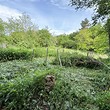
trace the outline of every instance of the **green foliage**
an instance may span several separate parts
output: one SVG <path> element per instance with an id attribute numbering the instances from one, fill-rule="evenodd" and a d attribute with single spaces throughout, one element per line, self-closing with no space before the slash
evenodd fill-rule
<path id="1" fill-rule="evenodd" d="M 5 49 L 1 48 L 0 51 L 0 60 L 1 62 L 4 61 L 19 60 L 31 60 L 29 59 L 33 60 L 31 59 L 41 57 L 46 57 L 46 54 L 47 48 L 42 48 L 44 47 L 40 48 L 42 47 L 38 47 L 33 49 L 19 48 L 7 48 Z M 49 47 L 48 50 L 48 56 L 56 56 L 57 54 L 57 49 L 54 47 Z"/>
<path id="2" fill-rule="evenodd" d="M 108 41 L 109 52 L 110 50 L 110 34 L 109 29 L 110 31 L 109 20 L 110 22 L 109 18 L 110 14 L 109 15 L 110 9 L 110 1 L 108 0 L 104 1 L 106 0 L 81 0 L 83 1 L 79 0 L 70 0 L 70 4 L 73 6 L 76 6 L 76 9 L 85 8 L 90 8 L 95 7 L 93 8 L 95 13 L 93 17 L 92 18 L 94 22 L 95 25 L 98 21 L 98 20 L 102 19 L 100 20 L 105 20 L 103 19 L 107 20 L 106 26 L 107 28 L 106 29 L 108 33 L 108 37 L 109 43 Z"/>
<path id="3" fill-rule="evenodd" d="M 51 34 L 47 31 L 49 30 L 43 29 L 42 30 L 34 31 L 30 31 L 32 30 L 25 32 L 15 32 L 11 33 L 11 35 L 7 38 L 7 42 L 8 46 L 12 45 L 16 47 L 29 48 L 31 49 L 37 47 L 45 47 L 50 46 L 55 44 L 52 44 L 52 39 L 51 41 L 52 37 Z"/>
<path id="4" fill-rule="evenodd" d="M 95 14 L 93 18 L 94 21 L 96 22 L 99 18 L 103 19 L 109 16 L 110 6 L 110 1 L 108 0 L 104 1 L 106 0 L 81 0 L 83 1 L 79 0 L 70 0 L 70 3 L 71 5 L 76 7 L 76 9 L 89 8 L 95 7 L 93 8 L 96 13 Z"/>
<path id="5" fill-rule="evenodd" d="M 81 29 L 77 35 L 76 35 L 75 39 L 77 47 L 77 49 L 86 50 L 92 49 L 93 50 L 98 53 L 103 53 L 107 52 L 108 48 L 108 37 L 106 31 L 105 31 L 103 26 L 100 25 L 102 24 L 98 24 L 95 26 L 93 26 L 87 29 Z"/>
<path id="6" fill-rule="evenodd" d="M 65 110 L 65 107 L 68 107 L 68 105 L 66 105 L 66 100 L 68 100 L 73 104 L 72 100 L 69 100 L 69 98 L 70 96 L 71 98 L 73 94 L 73 99 L 76 101 L 77 99 L 77 102 L 73 102 L 77 104 L 75 105 L 78 106 L 82 101 L 86 102 L 83 100 L 84 96 L 83 92 L 81 97 L 78 90 L 80 89 L 80 86 L 76 92 L 75 91 L 74 92 L 75 88 L 74 89 L 70 88 L 73 86 L 69 85 L 68 86 L 66 85 L 70 83 L 65 81 L 68 81 L 67 78 L 68 77 L 64 77 L 64 73 L 62 77 L 65 78 L 66 78 L 65 80 L 61 79 L 61 77 L 62 76 L 58 75 L 56 77 L 57 79 L 56 86 L 53 91 L 52 91 L 49 96 L 45 91 L 44 86 L 44 79 L 46 74 L 50 74 L 51 72 L 54 76 L 55 74 L 55 72 L 60 72 L 60 71 L 53 69 L 49 69 L 51 70 L 42 71 L 38 71 L 33 74 L 30 74 L 24 75 L 13 80 L 14 81 L 9 81 L 8 83 L 4 84 L 3 83 L 0 87 L 1 88 L 0 91 L 3 91 L 0 93 L 2 93 L 0 98 L 2 98 L 2 103 L 7 110 L 14 109 L 20 110 L 21 109 L 27 109 L 32 110 L 30 109 L 35 108 L 37 109 L 41 107 L 45 104 L 49 106 L 54 109 L 58 110 L 60 107 Z M 67 93 L 69 88 L 72 90 L 69 95 L 65 94 Z M 64 102 L 64 94 L 66 96 L 65 98 L 65 102 L 62 103 L 63 100 Z M 70 77 L 70 73 L 69 72 L 67 76 Z M 74 78 L 75 78 L 74 74 L 73 77 Z M 50 104 L 50 105 L 47 104 L 51 103 Z M 61 103 L 62 105 L 60 106 Z M 64 69 L 63 71 L 65 71 Z M 82 99 L 80 98 L 82 97 Z M 5 100 L 5 104 L 4 102 Z M 63 105 L 64 103 L 65 105 Z M 72 104 L 71 106 L 72 108 Z"/>
<path id="7" fill-rule="evenodd" d="M 80 54 L 76 52 L 77 53 L 74 53 L 70 54 L 72 53 L 67 53 L 61 54 L 61 61 L 63 66 L 70 67 L 72 66 L 83 67 L 94 69 L 98 69 L 103 67 L 102 64 L 95 59 L 91 58 L 88 57 Z M 59 60 L 57 57 L 53 62 L 53 64 L 59 64 Z"/>
<path id="8" fill-rule="evenodd" d="M 81 24 L 83 28 L 78 32 L 74 32 L 69 35 L 63 34 L 56 37 L 53 37 L 49 31 L 48 29 L 44 29 L 38 30 L 37 26 L 32 23 L 31 18 L 25 13 L 21 15 L 23 16 L 19 16 L 19 18 L 10 18 L 9 17 L 8 22 L 4 22 L 1 20 L 0 19 L 1 31 L 2 36 L 0 39 L 0 43 L 2 44 L 6 43 L 7 47 L 11 47 L 24 48 L 30 49 L 38 47 L 42 47 L 57 46 L 65 48 L 79 49 L 83 50 L 87 50 L 92 49 L 96 52 L 101 53 L 107 52 L 108 48 L 108 45 L 107 45 L 109 41 L 107 34 L 107 33 L 104 28 L 101 24 L 97 24 L 96 26 L 87 27 L 89 26 L 89 22 L 86 18 L 84 21 L 83 20 Z"/>
<path id="9" fill-rule="evenodd" d="M 22 15 L 17 18 L 12 18 L 14 17 L 8 18 L 8 22 L 6 23 L 6 27 L 8 34 L 10 34 L 14 32 L 26 32 L 30 30 L 37 30 L 37 26 L 36 25 L 32 23 L 30 16 L 25 13 L 22 14 Z"/>
<path id="10" fill-rule="evenodd" d="M 30 59 L 31 53 L 33 53 L 27 50 L 22 50 L 18 49 L 20 50 L 16 49 L 18 50 L 14 49 L 0 49 L 0 61 L 4 61 L 15 60 L 25 60 L 23 59 L 27 60 L 25 59 Z"/>
<path id="11" fill-rule="evenodd" d="M 84 68 L 61 68 L 57 66 L 50 65 L 46 66 L 43 66 L 43 63 L 44 59 L 40 58 L 39 59 L 31 61 L 19 61 L 5 62 L 1 63 L 0 68 L 0 105 L 1 109 L 12 110 L 10 109 L 25 110 L 30 110 L 34 109 L 39 110 L 43 110 L 47 108 L 51 110 L 60 110 L 58 109 L 65 110 L 69 109 L 72 110 L 108 110 L 110 109 L 108 100 L 109 98 L 109 92 L 104 92 L 105 90 L 107 91 L 109 87 L 110 83 L 106 83 L 110 81 L 109 77 L 110 78 L 109 74 L 105 74 L 105 71 L 101 70 L 92 70 Z M 45 87 L 45 76 L 49 74 L 54 75 L 55 77 L 55 85 L 53 89 L 48 93 L 46 92 Z M 107 87 L 104 90 L 103 87 Z M 103 92 L 102 96 L 101 92 Z"/>
<path id="12" fill-rule="evenodd" d="M 84 30 L 80 30 L 80 32 L 76 35 L 75 39 L 77 43 L 77 49 L 85 50 L 89 50 L 87 49 L 92 48 L 92 44 L 93 40 L 90 36 L 91 36 L 91 31 L 90 33 L 89 29 L 82 29 Z"/>
<path id="13" fill-rule="evenodd" d="M 102 92 L 97 95 L 96 102 L 99 107 L 100 110 L 109 110 L 110 108 L 110 91 L 104 91 L 106 92 Z"/>
<path id="14" fill-rule="evenodd" d="M 74 48 L 75 49 L 76 48 L 76 44 L 74 40 L 71 40 L 73 39 L 72 36 L 73 38 L 72 34 L 71 34 L 71 38 L 69 38 L 70 36 L 68 35 L 61 35 L 57 36 L 58 47 L 59 46 L 60 46 L 64 48 Z"/>
<path id="15" fill-rule="evenodd" d="M 2 19 L 0 17 L 0 37 L 3 37 L 5 33 L 4 23 Z"/>
<path id="16" fill-rule="evenodd" d="M 76 36 L 78 33 L 79 32 L 74 32 L 70 34 L 69 35 L 69 39 L 73 40 L 74 41 Z"/>
<path id="17" fill-rule="evenodd" d="M 48 30 L 47 29 L 43 29 L 38 31 L 38 35 L 39 41 L 38 41 L 41 47 L 46 47 L 51 45 L 51 37 L 52 37 Z"/>
<path id="18" fill-rule="evenodd" d="M 106 32 L 104 27 L 100 24 L 97 24 L 97 25 L 90 28 L 91 32 L 92 32 L 92 36 L 91 36 L 93 40 L 93 45 L 94 51 L 98 52 L 99 53 L 103 53 L 107 52 L 108 48 L 108 42 L 109 40 Z"/>
<path id="19" fill-rule="evenodd" d="M 0 91 L 2 91 L 0 97 L 1 98 L 2 98 L 1 100 L 2 106 L 6 107 L 4 108 L 8 110 L 13 109 L 21 110 L 22 109 L 24 110 L 29 109 L 31 110 L 33 107 L 34 103 L 34 98 L 33 100 L 30 98 L 34 97 L 33 94 L 35 90 L 36 94 L 36 95 L 40 95 L 39 92 L 41 88 L 42 90 L 42 82 L 43 84 L 42 80 L 45 76 L 46 73 L 42 74 L 44 73 L 37 74 L 38 73 L 33 74 L 28 74 L 17 78 L 12 81 L 7 82 L 9 83 L 3 84 L 0 86 Z M 33 105 L 31 105 L 32 103 Z"/>
<path id="20" fill-rule="evenodd" d="M 0 32 L 2 34 L 4 31 L 5 29 L 6 33 L 6 36 L 9 36 L 7 37 L 6 38 L 7 44 L 10 48 L 10 44 L 12 46 L 20 47 L 31 48 L 31 49 L 39 46 L 44 47 L 45 47 L 49 46 L 54 45 L 51 38 L 52 36 L 47 29 L 44 29 L 38 30 L 37 26 L 33 23 L 32 22 L 30 16 L 29 16 L 25 13 L 23 13 L 21 17 L 20 15 L 19 18 L 8 18 L 8 22 L 5 22 L 5 26 L 4 28 L 2 24 L 2 20 L 0 20 L 0 30 L 3 31 L 3 32 Z"/>
<path id="21" fill-rule="evenodd" d="M 30 48 L 31 49 L 39 46 L 38 37 L 37 36 L 37 32 L 33 31 L 29 31 L 25 32 L 13 32 L 9 37 L 8 39 L 7 37 L 7 41 L 9 48 L 11 44 L 12 45 L 16 47 L 23 48 Z"/>
<path id="22" fill-rule="evenodd" d="M 108 43 L 109 47 L 108 51 L 110 52 L 110 18 L 108 18 L 106 24 L 105 25 L 105 29 L 108 34 Z"/>
<path id="23" fill-rule="evenodd" d="M 62 42 L 62 44 L 61 44 L 63 48 L 70 48 L 70 49 L 74 48 L 75 49 L 76 48 L 75 43 L 75 42 L 71 40 L 67 40 L 67 41 Z"/>

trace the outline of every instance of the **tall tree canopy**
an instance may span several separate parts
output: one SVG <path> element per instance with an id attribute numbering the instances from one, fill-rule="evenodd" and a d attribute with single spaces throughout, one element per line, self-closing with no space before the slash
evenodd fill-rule
<path id="1" fill-rule="evenodd" d="M 106 25 L 106 30 L 108 34 L 109 42 L 108 41 L 109 47 L 109 52 L 110 50 L 110 31 L 108 31 L 110 28 L 110 21 L 109 23 L 110 15 L 110 0 L 70 0 L 70 3 L 71 5 L 76 7 L 76 9 L 85 8 L 93 8 L 95 12 L 95 13 L 92 19 L 93 19 L 94 23 L 96 24 L 99 19 L 104 20 L 104 19 L 108 19 Z"/>
<path id="2" fill-rule="evenodd" d="M 93 16 L 93 20 L 97 21 L 99 18 L 103 19 L 107 17 L 109 17 L 110 13 L 110 0 L 70 0 L 71 5 L 76 7 L 76 9 L 85 8 L 94 8 L 94 10 L 96 13 L 94 17 Z"/>
<path id="3" fill-rule="evenodd" d="M 30 16 L 25 13 L 22 14 L 22 15 L 17 18 L 12 18 L 14 17 L 8 18 L 7 29 L 8 33 L 19 32 L 26 32 L 30 30 L 37 30 L 37 26 L 34 24 L 33 23 L 30 17 Z"/>
<path id="4" fill-rule="evenodd" d="M 81 26 L 82 29 L 88 28 L 90 24 L 89 25 L 89 21 L 86 17 L 83 21 L 82 19 Z"/>
<path id="5" fill-rule="evenodd" d="M 5 31 L 4 27 L 4 23 L 2 19 L 0 17 L 0 37 L 2 37 L 3 36 L 5 32 L 3 31 Z"/>

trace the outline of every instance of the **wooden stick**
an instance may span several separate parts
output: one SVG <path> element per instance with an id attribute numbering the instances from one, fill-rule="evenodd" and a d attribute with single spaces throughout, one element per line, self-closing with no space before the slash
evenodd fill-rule
<path id="1" fill-rule="evenodd" d="M 32 51 L 32 56 L 31 61 L 34 57 L 34 48 Z"/>
<path id="2" fill-rule="evenodd" d="M 62 68 L 62 64 L 59 51 L 58 50 L 57 48 L 57 54 L 60 65 Z"/>
<path id="3" fill-rule="evenodd" d="M 46 57 L 45 62 L 47 66 L 48 58 L 48 48 L 47 46 L 46 53 Z"/>

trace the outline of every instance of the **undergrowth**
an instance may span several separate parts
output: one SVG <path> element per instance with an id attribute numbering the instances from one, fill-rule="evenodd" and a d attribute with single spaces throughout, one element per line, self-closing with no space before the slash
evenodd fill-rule
<path id="1" fill-rule="evenodd" d="M 49 61 L 45 64 L 46 56 L 46 52 L 47 52 L 46 48 L 36 48 L 38 49 L 30 50 L 10 49 L 6 49 L 0 50 L 0 55 L 1 61 L 8 61 L 6 62 L 0 62 L 0 110 L 110 110 L 110 104 L 109 106 L 110 100 L 110 70 L 108 69 L 110 65 L 109 58 L 107 59 L 100 59 L 106 66 L 99 62 L 99 59 L 97 60 L 93 58 L 90 58 L 84 55 L 77 52 L 76 52 L 71 53 L 61 52 L 63 54 L 57 53 L 58 52 L 54 49 L 49 49 L 48 52 L 48 56 L 53 56 L 51 57 L 53 58 L 47 60 Z M 55 83 L 54 87 L 51 91 L 47 92 L 45 88 L 45 78 L 47 75 L 51 75 L 55 76 Z M 60 59 L 63 66 L 64 67 L 59 67 L 59 61 Z M 57 65 L 51 65 L 53 64 L 51 63 L 55 64 Z M 43 58 L 38 58 L 38 57 L 42 57 Z M 56 57 L 55 60 L 53 57 Z M 13 60 L 14 61 L 9 61 L 9 60 Z"/>
<path id="2" fill-rule="evenodd" d="M 105 71 L 100 69 L 98 70 L 93 70 L 84 68 L 68 67 L 62 67 L 50 65 L 45 66 L 43 65 L 44 59 L 39 58 L 39 59 L 31 61 L 17 61 L 5 62 L 1 63 L 0 68 L 0 109 L 3 110 L 46 110 L 44 109 L 51 110 L 110 110 L 109 101 L 110 103 L 110 91 L 109 93 L 110 87 L 110 75 L 105 73 Z M 48 93 L 46 92 L 45 87 L 45 76 L 49 74 L 54 75 L 55 77 L 55 85 L 53 89 L 53 90 Z"/>
<path id="3" fill-rule="evenodd" d="M 59 65 L 61 59 L 61 61 L 62 65 L 66 67 L 74 67 L 75 66 L 80 67 L 84 67 L 94 69 L 99 69 L 103 68 L 103 64 L 96 59 L 92 58 L 93 57 L 88 57 L 84 55 L 80 54 L 76 52 L 72 53 L 62 53 L 60 56 L 60 61 L 58 57 L 57 56 L 53 62 L 53 64 L 58 65 Z"/>

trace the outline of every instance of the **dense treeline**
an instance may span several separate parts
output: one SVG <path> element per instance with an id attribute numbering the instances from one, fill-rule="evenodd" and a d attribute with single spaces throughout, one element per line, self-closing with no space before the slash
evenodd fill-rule
<path id="1" fill-rule="evenodd" d="M 54 36 L 50 33 L 48 29 L 46 28 L 39 30 L 37 26 L 32 22 L 30 17 L 26 14 L 21 15 L 23 16 L 19 16 L 19 18 L 8 18 L 8 20 L 9 21 L 5 22 L 1 19 L 0 20 L 0 47 L 10 47 L 31 48 L 42 47 L 55 46 L 59 46 L 65 48 L 70 48 L 84 50 L 92 50 L 96 52 L 107 52 L 108 50 L 108 38 L 107 33 L 105 29 L 105 26 L 101 24 L 100 23 L 94 26 L 91 26 L 87 18 L 81 22 L 81 29 L 78 30 L 80 31 L 74 32 L 68 35 L 64 34 L 56 36 Z"/>
<path id="2" fill-rule="evenodd" d="M 90 26 L 90 25 L 87 19 L 85 19 L 85 20 L 81 22 L 81 26 L 82 26 L 80 30 L 76 32 L 74 32 L 68 35 L 59 35 L 57 39 L 58 43 L 58 45 L 66 48 L 72 48 L 82 50 L 92 50 L 96 52 L 107 52 L 108 50 L 108 37 L 104 26 L 101 24 L 100 23 L 94 26 Z"/>

